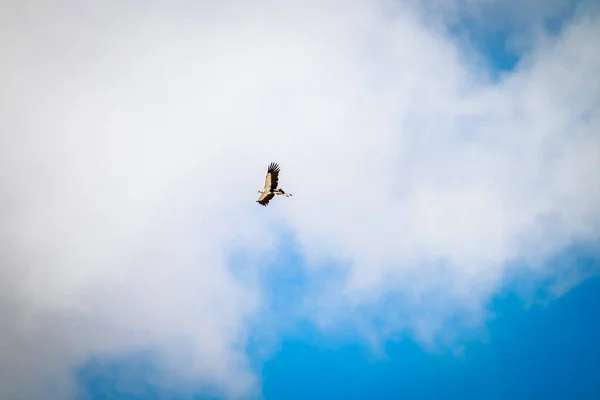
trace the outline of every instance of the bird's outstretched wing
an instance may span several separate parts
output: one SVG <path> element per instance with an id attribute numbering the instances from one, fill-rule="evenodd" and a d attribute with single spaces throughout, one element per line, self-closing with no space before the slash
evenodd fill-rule
<path id="1" fill-rule="evenodd" d="M 265 184 L 264 189 L 270 191 L 272 191 L 276 189 L 278 185 L 278 177 L 280 170 L 280 166 L 276 163 L 272 162 L 269 166 L 267 172 L 267 174 L 265 178 Z"/>
<path id="2" fill-rule="evenodd" d="M 264 206 L 266 206 L 268 205 L 270 200 L 275 196 L 273 193 L 269 193 L 265 192 L 264 194 L 263 192 L 257 201 L 257 203 L 258 203 Z"/>

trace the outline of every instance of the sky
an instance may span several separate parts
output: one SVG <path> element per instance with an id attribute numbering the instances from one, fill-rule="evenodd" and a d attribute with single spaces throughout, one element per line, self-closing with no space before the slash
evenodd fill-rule
<path id="1" fill-rule="evenodd" d="M 397 0 L 243 1 L 78 1 L 0 0 L 0 44 L 4 52 L 0 72 L 0 396 L 4 399 L 141 399 L 448 398 L 598 398 L 600 349 L 597 339 L 600 262 L 600 92 L 600 5 L 593 1 Z M 274 199 L 267 208 L 255 204 L 269 162 L 281 164 L 280 186 L 294 197 Z"/>

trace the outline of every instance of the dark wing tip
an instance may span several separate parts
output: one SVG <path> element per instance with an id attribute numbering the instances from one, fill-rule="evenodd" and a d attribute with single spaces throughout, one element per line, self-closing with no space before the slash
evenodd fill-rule
<path id="1" fill-rule="evenodd" d="M 277 163 L 273 162 L 272 161 L 268 168 L 268 173 L 278 172 L 280 171 L 280 167 Z"/>

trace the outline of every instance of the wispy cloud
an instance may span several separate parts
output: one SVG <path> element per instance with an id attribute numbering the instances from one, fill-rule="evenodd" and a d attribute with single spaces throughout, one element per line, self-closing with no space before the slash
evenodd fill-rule
<path id="1" fill-rule="evenodd" d="M 485 304 L 515 267 L 547 277 L 557 272 L 544 262 L 573 243 L 598 246 L 600 203 L 600 55 L 594 43 L 600 32 L 597 10 L 587 7 L 557 35 L 542 36 L 507 78 L 496 83 L 474 63 L 439 23 L 430 23 L 419 3 L 352 2 L 246 3 L 230 1 L 211 6 L 202 2 L 102 2 L 4 2 L 0 16 L 0 42 L 5 51 L 0 71 L 0 165 L 1 325 L 0 396 L 47 394 L 48 384 L 62 397 L 72 391 L 71 370 L 94 354 L 119 354 L 149 347 L 159 349 L 169 370 L 183 382 L 214 386 L 233 396 L 253 390 L 258 382 L 244 351 L 250 321 L 264 310 L 259 275 L 273 255 L 281 228 L 292 232 L 311 269 L 320 268 L 324 260 L 337 262 L 343 272 L 332 286 L 311 294 L 304 308 L 323 327 L 350 320 L 378 339 L 407 328 L 423 340 L 433 340 L 448 320 L 480 321 Z M 282 163 L 282 187 L 295 194 L 265 209 L 253 203 L 270 160 Z M 398 308 L 386 309 L 375 329 L 364 311 L 387 296 L 396 296 Z M 226 260 L 233 251 L 247 255 L 242 271 L 232 272 Z"/>

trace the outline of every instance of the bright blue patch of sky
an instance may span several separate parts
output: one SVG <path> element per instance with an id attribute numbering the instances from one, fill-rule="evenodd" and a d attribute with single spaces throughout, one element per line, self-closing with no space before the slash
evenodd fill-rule
<path id="1" fill-rule="evenodd" d="M 516 33 L 507 28 L 491 28 L 483 26 L 481 22 L 477 22 L 465 16 L 457 23 L 449 27 L 449 33 L 455 37 L 459 47 L 473 49 L 486 62 L 490 73 L 495 77 L 506 72 L 514 69 L 517 65 L 521 56 L 510 44 L 511 35 Z"/>
<path id="2" fill-rule="evenodd" d="M 600 277 L 586 282 L 545 308 L 540 305 L 525 309 L 520 301 L 513 296 L 495 300 L 493 308 L 498 316 L 488 324 L 490 341 L 467 344 L 462 357 L 451 354 L 432 354 L 421 349 L 415 342 L 408 340 L 390 343 L 386 347 L 388 360 L 370 361 L 365 349 L 357 344 L 333 349 L 319 344 L 318 333 L 310 338 L 298 338 L 285 341 L 279 353 L 265 365 L 263 373 L 265 379 L 264 392 L 266 399 L 399 399 L 453 398 L 470 399 L 529 399 L 533 398 L 556 399 L 600 399 L 600 325 Z"/>
<path id="3" fill-rule="evenodd" d="M 463 14 L 457 22 L 448 27 L 448 33 L 454 37 L 460 48 L 466 48 L 473 49 L 483 60 L 492 79 L 499 79 L 516 68 L 524 55 L 523 53 L 526 49 L 520 49 L 514 42 L 527 42 L 527 36 L 533 35 L 532 26 L 518 25 L 512 26 L 512 19 L 517 20 L 519 16 L 503 15 L 497 15 L 491 11 L 476 18 Z M 548 34 L 555 36 L 559 34 L 565 26 L 573 19 L 579 6 L 586 2 L 582 0 L 574 0 L 564 4 L 553 13 L 549 13 L 544 20 L 536 21 Z M 502 18 L 504 23 L 497 22 Z"/>

